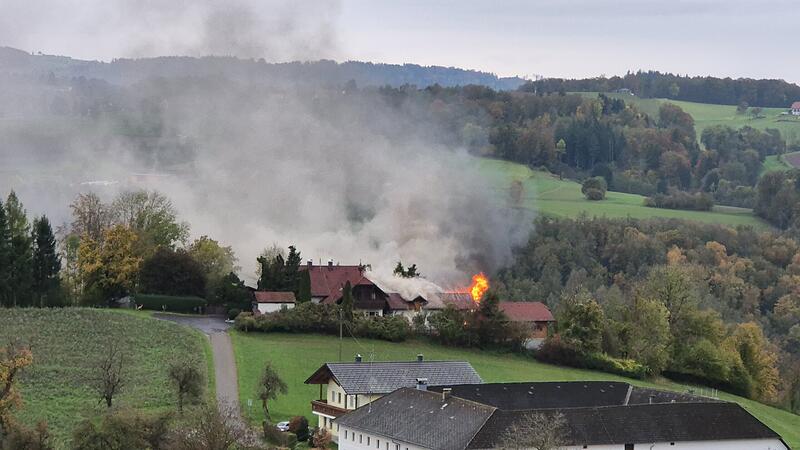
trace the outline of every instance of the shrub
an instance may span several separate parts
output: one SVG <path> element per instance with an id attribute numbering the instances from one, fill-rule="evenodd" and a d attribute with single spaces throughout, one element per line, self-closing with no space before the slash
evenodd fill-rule
<path id="1" fill-rule="evenodd" d="M 681 191 L 676 191 L 669 194 L 657 194 L 651 197 L 646 198 L 644 204 L 648 207 L 652 207 L 670 209 L 692 210 L 699 211 L 709 211 L 713 207 L 714 203 L 710 195 L 703 193 L 698 193 L 692 194 Z"/>
<path id="2" fill-rule="evenodd" d="M 233 320 L 234 320 L 241 314 L 242 310 L 237 308 L 233 308 L 229 310 L 228 311 L 228 319 Z"/>
<path id="3" fill-rule="evenodd" d="M 235 327 L 239 330 L 247 332 L 253 330 L 257 330 L 257 324 L 253 313 L 247 312 L 243 312 L 238 315 L 235 319 Z"/>
<path id="4" fill-rule="evenodd" d="M 604 199 L 608 187 L 606 181 L 603 177 L 592 177 L 585 180 L 582 185 L 581 191 L 588 200 L 600 200 Z"/>
<path id="5" fill-rule="evenodd" d="M 297 436 L 298 441 L 303 442 L 308 440 L 309 436 L 309 422 L 305 416 L 295 416 L 290 420 L 289 425 L 289 431 Z"/>
<path id="6" fill-rule="evenodd" d="M 535 352 L 535 358 L 542 362 L 585 369 L 598 370 L 631 378 L 642 379 L 650 375 L 650 369 L 636 360 L 615 358 L 601 352 L 585 353 L 561 341 L 559 337 L 555 336 L 546 340 L 544 344 Z"/>
<path id="7" fill-rule="evenodd" d="M 290 432 L 282 432 L 273 424 L 265 421 L 262 422 L 264 437 L 267 442 L 282 448 L 293 448 L 298 441 L 297 436 Z"/>
<path id="8" fill-rule="evenodd" d="M 320 428 L 315 428 L 310 440 L 309 445 L 314 448 L 325 449 L 329 446 L 332 440 L 332 436 L 326 429 Z"/>
<path id="9" fill-rule="evenodd" d="M 200 297 L 180 296 L 154 295 L 147 294 L 136 294 L 134 300 L 137 304 L 141 305 L 143 309 L 151 310 L 190 313 L 200 313 L 206 305 L 206 301 Z"/>
<path id="10" fill-rule="evenodd" d="M 411 327 L 407 319 L 401 316 L 380 316 L 376 317 L 354 317 L 353 332 L 360 337 L 379 339 L 394 342 L 400 342 L 406 340 L 411 333 Z"/>

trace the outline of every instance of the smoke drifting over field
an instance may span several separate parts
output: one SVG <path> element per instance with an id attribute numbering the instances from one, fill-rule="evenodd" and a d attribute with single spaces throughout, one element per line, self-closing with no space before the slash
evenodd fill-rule
<path id="1" fill-rule="evenodd" d="M 117 190 L 129 188 L 157 189 L 170 197 L 196 236 L 206 234 L 235 249 L 245 277 L 251 280 L 256 256 L 266 246 L 294 244 L 316 263 L 332 257 L 343 264 L 370 263 L 377 275 L 393 283 L 390 273 L 397 261 L 416 263 L 425 276 L 446 286 L 465 283 L 478 270 L 491 271 L 509 260 L 512 247 L 527 237 L 531 221 L 526 213 L 505 208 L 478 174 L 470 157 L 441 138 L 442 128 L 406 107 L 389 106 L 377 93 L 327 86 L 277 87 L 262 79 L 247 83 L 219 77 L 193 78 L 191 73 L 179 73 L 173 78 L 144 81 L 130 87 L 109 87 L 99 83 L 58 80 L 26 87 L 0 85 L 0 97 L 9 100 L 0 112 L 0 133 L 7 145 L 0 147 L 0 190 L 17 189 L 31 213 L 49 213 L 56 222 L 68 221 L 68 203 L 78 191 L 95 190 L 108 198 Z M 138 2 L 122 1 L 117 5 L 131 12 L 117 23 L 123 34 L 144 35 L 131 40 L 133 54 L 221 54 L 278 59 L 283 57 L 312 59 L 328 53 L 336 38 L 327 21 L 307 19 L 303 9 L 291 2 L 281 3 L 272 21 L 256 15 L 245 1 L 223 8 L 212 2 L 188 2 L 184 12 L 178 2 Z M 178 23 L 164 28 L 161 34 L 138 33 L 145 28 L 173 20 Z M 96 90 L 102 104 L 83 104 Z M 89 185 L 78 183 L 89 180 L 111 182 Z M 82 19 L 99 24 L 94 14 Z M 36 109 L 46 102 L 46 115 Z M 109 108 L 113 113 L 88 112 Z"/>

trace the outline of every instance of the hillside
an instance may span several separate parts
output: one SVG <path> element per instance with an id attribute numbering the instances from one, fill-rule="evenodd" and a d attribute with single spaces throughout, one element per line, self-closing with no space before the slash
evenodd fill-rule
<path id="1" fill-rule="evenodd" d="M 724 125 L 736 128 L 747 126 L 762 130 L 769 128 L 777 129 L 788 144 L 800 144 L 800 117 L 781 115 L 788 108 L 762 108 L 761 117 L 755 119 L 749 114 L 737 114 L 735 106 L 699 103 L 658 98 L 652 99 L 623 94 L 607 93 L 609 97 L 622 99 L 627 103 L 634 104 L 638 109 L 657 119 L 660 106 L 665 103 L 671 103 L 678 106 L 694 118 L 698 141 L 705 128 L 716 125 Z M 597 92 L 584 92 L 580 94 L 589 97 L 597 97 Z"/>
<path id="2" fill-rule="evenodd" d="M 489 159 L 477 159 L 476 163 L 481 171 L 490 181 L 497 195 L 498 201 L 509 201 L 508 189 L 512 181 L 519 180 L 523 183 L 523 206 L 545 215 L 574 218 L 583 213 L 592 216 L 605 216 L 611 218 L 674 218 L 731 225 L 748 225 L 758 228 L 768 228 L 767 224 L 753 215 L 751 209 L 722 206 L 716 206 L 710 212 L 676 210 L 644 207 L 644 196 L 617 192 L 608 192 L 605 201 L 587 201 L 581 192 L 581 185 L 574 181 L 563 179 L 544 172 L 534 171 L 523 165 L 504 161 Z"/>
<path id="3" fill-rule="evenodd" d="M 421 88 L 436 84 L 447 86 L 480 85 L 500 90 L 514 90 L 524 83 L 523 79 L 516 77 L 499 77 L 490 73 L 452 67 L 389 64 L 355 61 L 338 62 L 326 60 L 303 62 L 270 63 L 263 60 L 253 60 L 219 56 L 197 57 L 166 57 L 131 59 L 116 59 L 110 62 L 76 60 L 67 56 L 35 55 L 8 47 L 0 47 L 0 74 L 20 74 L 38 77 L 46 77 L 51 73 L 57 77 L 99 79 L 114 84 L 132 84 L 147 78 L 160 77 L 194 77 L 198 76 L 215 77 L 223 76 L 234 80 L 246 82 L 267 82 L 275 84 L 309 83 L 319 85 L 342 85 L 353 79 L 358 86 L 392 86 L 415 85 Z"/>
<path id="4" fill-rule="evenodd" d="M 257 381 L 264 364 L 269 361 L 288 385 L 288 394 L 280 396 L 271 405 L 271 414 L 275 420 L 285 420 L 294 415 L 305 415 L 315 425 L 310 409 L 310 401 L 319 397 L 319 386 L 302 384 L 323 362 L 336 361 L 339 350 L 339 341 L 329 336 L 313 335 L 272 334 L 232 332 L 238 370 L 241 403 L 246 406 L 251 399 L 253 405 L 243 412 L 251 421 L 259 423 L 264 418 L 255 394 Z M 630 382 L 638 385 L 686 392 L 689 386 L 666 381 L 649 382 L 637 381 L 598 372 L 559 367 L 540 363 L 526 357 L 444 347 L 420 342 L 389 343 L 383 341 L 346 339 L 342 343 L 342 359 L 349 360 L 357 353 L 363 354 L 364 361 L 413 360 L 420 352 L 429 360 L 468 360 L 486 382 L 541 381 L 609 380 Z M 739 397 L 722 393 L 719 398 L 738 403 L 776 431 L 792 446 L 800 446 L 800 416 Z"/>
<path id="5" fill-rule="evenodd" d="M 168 364 L 181 358 L 187 358 L 195 363 L 212 386 L 207 361 L 211 358 L 209 345 L 205 337 L 189 328 L 150 318 L 143 313 L 77 308 L 61 309 L 0 309 L 0 343 L 18 338 L 32 347 L 34 363 L 23 374 L 21 381 L 24 406 L 17 416 L 29 425 L 45 419 L 58 447 L 64 447 L 77 423 L 102 411 L 91 382 L 97 362 L 104 356 L 109 342 L 119 343 L 125 355 L 122 375 L 126 382 L 115 404 L 148 411 L 155 411 L 175 408 L 175 397 L 167 379 Z"/>

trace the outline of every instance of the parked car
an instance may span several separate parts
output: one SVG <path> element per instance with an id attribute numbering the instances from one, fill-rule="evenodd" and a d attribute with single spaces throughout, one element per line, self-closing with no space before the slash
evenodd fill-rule
<path id="1" fill-rule="evenodd" d="M 276 427 L 282 432 L 288 432 L 289 430 L 289 423 L 288 421 L 284 421 L 276 424 Z"/>

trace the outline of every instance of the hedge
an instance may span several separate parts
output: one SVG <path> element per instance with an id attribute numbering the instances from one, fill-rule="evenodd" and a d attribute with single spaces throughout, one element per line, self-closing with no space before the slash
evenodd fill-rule
<path id="1" fill-rule="evenodd" d="M 202 312 L 208 302 L 200 297 L 186 296 L 175 296 L 144 294 L 138 294 L 134 296 L 134 302 L 139 305 L 144 309 L 151 310 L 190 313 L 197 313 Z"/>

